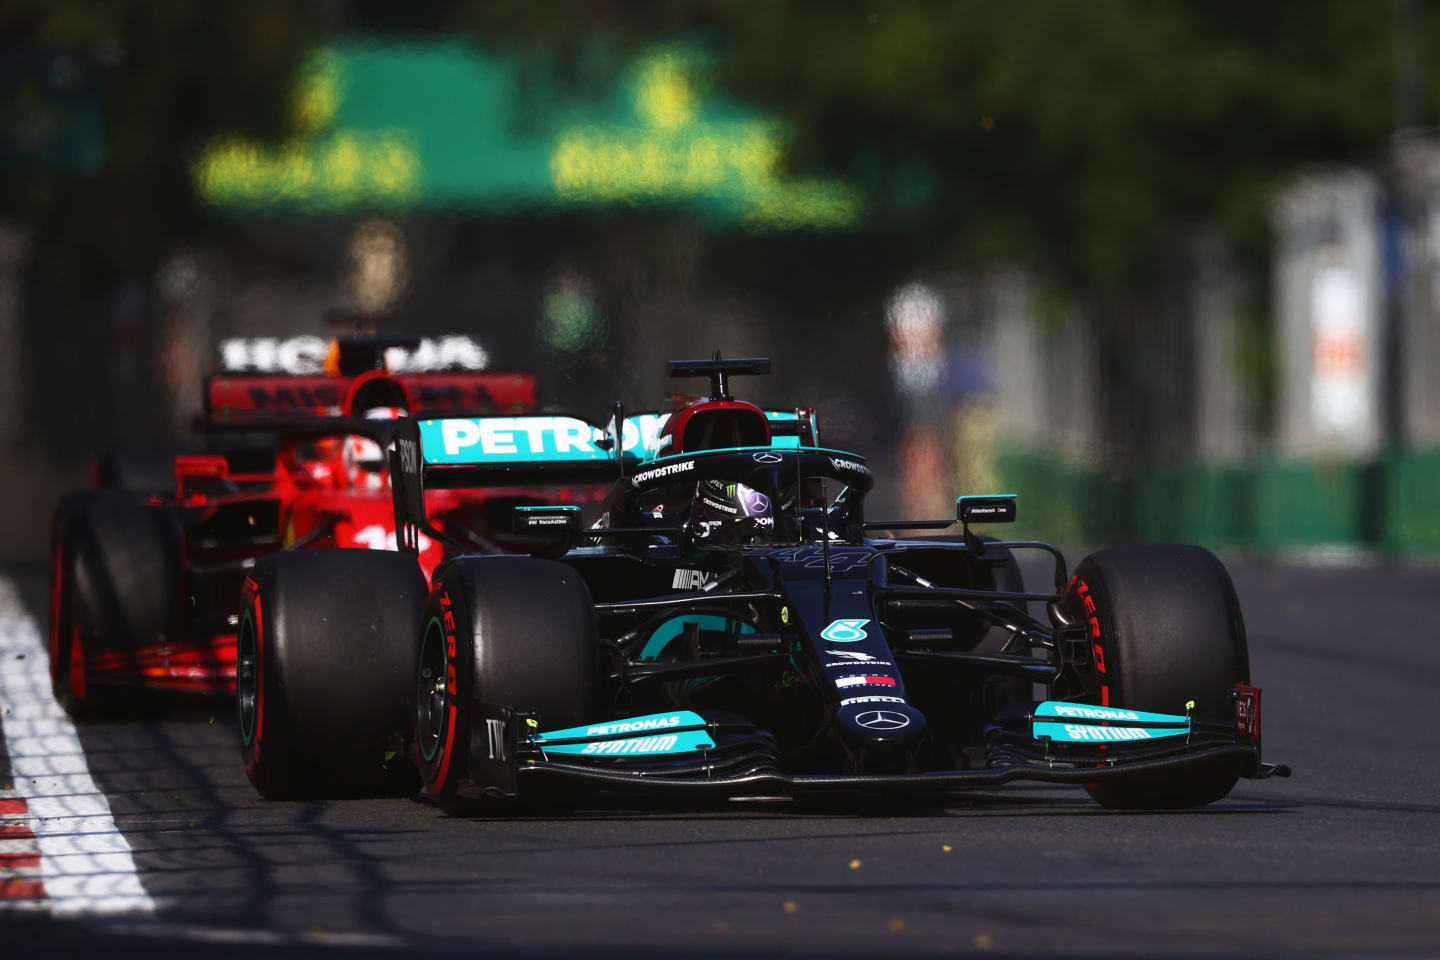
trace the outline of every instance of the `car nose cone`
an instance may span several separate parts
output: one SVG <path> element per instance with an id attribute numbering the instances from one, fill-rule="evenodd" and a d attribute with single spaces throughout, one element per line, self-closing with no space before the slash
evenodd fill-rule
<path id="1" fill-rule="evenodd" d="M 856 715 L 855 720 L 858 726 L 873 731 L 890 731 L 904 728 L 910 724 L 910 718 L 904 714 L 895 711 L 875 710 L 862 712 Z"/>
<path id="2" fill-rule="evenodd" d="M 841 704 L 838 717 L 840 726 L 847 738 L 858 746 L 870 748 L 903 745 L 916 739 L 925 730 L 926 722 L 923 713 L 908 704 L 882 696 L 854 698 L 857 702 Z"/>

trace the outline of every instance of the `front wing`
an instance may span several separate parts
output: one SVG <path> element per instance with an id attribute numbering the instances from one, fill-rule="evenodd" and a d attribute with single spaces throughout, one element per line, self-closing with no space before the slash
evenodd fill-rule
<path id="1" fill-rule="evenodd" d="M 686 711 L 540 734 L 534 718 L 501 706 L 481 704 L 476 715 L 487 718 L 472 731 L 470 750 L 471 781 L 461 786 L 462 795 L 512 797 L 535 790 L 566 787 L 638 795 L 766 796 L 823 793 L 904 794 L 995 787 L 1016 781 L 1083 784 L 1173 772 L 1223 759 L 1234 761 L 1242 777 L 1257 779 L 1291 775 L 1288 766 L 1262 762 L 1258 726 L 1246 729 L 1170 716 L 1187 724 L 1181 735 L 1144 741 L 1062 742 L 1032 734 L 1049 721 L 1043 703 L 998 719 L 989 734 L 983 768 L 897 773 L 790 773 L 779 767 L 771 737 L 734 715 L 703 715 Z M 1126 729 L 1125 720 L 1105 720 L 1106 729 Z M 1139 723 L 1165 723 L 1145 713 Z"/>
<path id="2" fill-rule="evenodd" d="M 1254 771 L 1247 776 L 1258 779 L 1291 774 L 1287 766 L 1259 762 L 1255 745 L 1237 744 L 1195 749 L 1169 757 L 1128 761 L 1113 758 L 1097 766 L 1055 765 L 1030 761 L 1016 761 L 983 769 L 916 773 L 878 774 L 789 774 L 776 769 L 759 769 L 713 777 L 677 777 L 637 770 L 602 769 L 545 761 L 529 761 L 516 770 L 516 784 L 557 779 L 604 790 L 636 794 L 706 794 L 724 796 L 825 793 L 897 793 L 942 792 L 999 786 L 1015 781 L 1081 784 L 1172 771 L 1222 758 L 1234 758 Z"/>

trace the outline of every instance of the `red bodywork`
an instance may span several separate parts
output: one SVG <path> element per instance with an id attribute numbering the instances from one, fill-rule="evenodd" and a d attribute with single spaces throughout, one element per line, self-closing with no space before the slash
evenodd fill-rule
<path id="1" fill-rule="evenodd" d="M 418 374 L 398 377 L 377 370 L 356 377 L 216 376 L 206 382 L 207 425 L 230 436 L 275 430 L 276 444 L 266 449 L 175 458 L 174 495 L 146 497 L 145 506 L 177 513 L 181 534 L 174 623 L 160 644 L 86 653 L 70 667 L 82 684 L 135 685 L 174 690 L 217 691 L 233 689 L 236 659 L 236 627 L 241 584 L 256 558 L 280 549 L 345 547 L 395 550 L 395 519 L 387 470 L 356 471 L 345 456 L 346 444 L 365 434 L 360 424 L 353 435 L 339 422 L 332 430 L 305 427 L 350 414 L 357 389 L 377 379 L 387 379 L 404 389 L 407 409 L 415 416 L 483 415 L 534 411 L 536 400 L 535 379 L 529 374 Z M 427 513 L 435 527 L 478 549 L 486 544 L 503 549 L 514 505 L 587 502 L 600 497 L 596 490 L 491 488 L 483 490 L 438 490 L 425 493 Z M 445 556 L 445 544 L 421 536 L 420 562 L 427 579 Z M 58 599 L 64 567 L 57 555 L 52 590 Z M 66 638 L 51 636 L 52 657 Z M 285 427 L 302 427 L 294 438 L 286 439 Z M 60 620 L 52 615 L 52 635 Z"/>
<path id="2" fill-rule="evenodd" d="M 253 375 L 210 376 L 205 384 L 205 413 L 208 422 L 215 425 L 271 424 L 278 421 L 343 416 L 349 410 L 356 388 L 374 379 L 388 379 L 400 385 L 409 400 L 406 407 L 417 416 L 479 416 L 531 412 L 536 408 L 537 390 L 535 376 L 522 373 L 473 374 L 465 373 L 433 373 L 393 375 L 377 370 L 354 377 Z"/>

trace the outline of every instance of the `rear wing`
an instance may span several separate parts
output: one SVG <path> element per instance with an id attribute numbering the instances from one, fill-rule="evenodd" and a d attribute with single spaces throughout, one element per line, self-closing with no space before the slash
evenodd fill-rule
<path id="1" fill-rule="evenodd" d="M 260 425 L 240 423 L 214 425 L 205 431 L 204 454 L 209 458 L 221 457 L 227 464 L 227 478 L 235 480 L 257 480 L 262 475 L 273 476 L 280 453 L 284 445 L 301 443 L 327 437 L 354 435 L 364 436 L 384 448 L 389 446 L 393 437 L 393 420 L 358 420 L 341 417 L 317 417 Z"/>
<path id="2" fill-rule="evenodd" d="M 489 480 L 498 476 L 499 483 L 559 482 L 583 482 L 595 477 L 607 480 L 626 475 L 629 467 L 654 458 L 662 451 L 661 432 L 670 414 L 649 412 L 626 415 L 618 404 L 614 415 L 603 427 L 571 415 L 539 415 L 484 417 L 415 418 L 420 446 L 417 461 L 431 478 L 431 486 L 459 487 L 496 485 Z M 764 411 L 771 425 L 773 447 L 788 448 L 817 445 L 815 413 L 810 409 Z"/>
<path id="3" fill-rule="evenodd" d="M 510 417 L 459 417 L 402 421 L 397 429 L 397 439 L 412 437 L 418 442 L 415 459 L 428 486 L 457 488 L 538 483 L 566 483 L 607 482 L 623 475 L 626 465 L 640 462 L 634 452 L 617 449 L 613 419 L 605 429 L 577 417 L 561 415 L 530 415 Z"/>
<path id="4" fill-rule="evenodd" d="M 618 403 L 614 415 L 603 427 L 571 415 L 528 415 L 508 417 L 478 417 L 418 418 L 397 420 L 390 459 L 398 541 L 401 549 L 418 548 L 418 533 L 450 540 L 428 524 L 424 509 L 424 490 L 428 487 L 443 489 L 539 485 L 603 485 L 624 477 L 661 452 L 660 433 L 669 414 L 647 412 L 626 416 Z M 766 410 L 771 423 L 774 447 L 814 446 L 816 438 L 814 410 Z"/>
<path id="5" fill-rule="evenodd" d="M 204 392 L 204 420 L 206 426 L 275 426 L 313 419 L 340 417 L 358 377 L 315 375 L 281 375 L 231 374 L 206 377 Z M 484 416 L 534 411 L 537 405 L 537 378 L 531 373 L 491 373 L 437 372 L 391 375 L 412 401 L 411 413 L 418 417 Z"/>
<path id="6" fill-rule="evenodd" d="M 475 488 L 523 485 L 601 485 L 623 477 L 627 464 L 639 461 L 615 442 L 615 422 L 625 422 L 619 411 L 609 428 L 603 429 L 580 418 L 559 415 L 398 420 L 389 458 L 398 550 L 418 554 L 420 533 L 466 550 L 465 546 L 430 524 L 425 511 L 424 492 L 427 486 L 442 488 Z"/>
<path id="7" fill-rule="evenodd" d="M 772 436 L 772 446 L 778 448 L 794 448 L 819 445 L 817 413 L 811 408 L 767 409 L 763 410 L 769 423 Z M 657 411 L 642 411 L 623 417 L 624 450 L 644 461 L 663 454 L 660 435 L 671 414 Z M 606 428 L 613 435 L 615 422 L 613 417 Z"/>

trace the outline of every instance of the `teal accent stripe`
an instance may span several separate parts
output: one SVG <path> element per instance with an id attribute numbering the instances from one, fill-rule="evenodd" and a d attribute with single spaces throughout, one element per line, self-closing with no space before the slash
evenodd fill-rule
<path id="1" fill-rule="evenodd" d="M 639 656 L 640 660 L 652 660 L 658 657 L 669 643 L 684 632 L 685 625 L 692 622 L 697 623 L 700 629 L 737 634 L 751 634 L 756 632 L 754 627 L 742 621 L 717 615 L 707 614 L 680 615 L 662 623 L 648 639 Z"/>
<path id="2" fill-rule="evenodd" d="M 646 461 L 647 465 L 661 462 L 666 460 L 689 459 L 717 453 L 758 452 L 765 452 L 780 448 L 773 446 L 750 446 L 717 448 L 656 457 Z M 837 449 L 820 447 L 800 447 L 791 448 L 804 452 L 836 455 L 864 463 L 867 459 L 862 455 Z M 799 439 L 797 438 L 782 438 L 786 439 Z"/>
<path id="3" fill-rule="evenodd" d="M 1189 728 L 1152 728 L 1109 726 L 1079 723 L 1064 723 L 1035 721 L 1032 727 L 1033 738 L 1047 737 L 1055 741 L 1078 743 L 1109 743 L 1132 742 L 1189 735 Z"/>
<path id="4" fill-rule="evenodd" d="M 547 746 L 541 745 L 546 754 L 558 754 L 601 757 L 670 755 L 696 752 L 713 749 L 715 745 L 706 732 L 692 731 L 673 734 L 658 731 L 639 737 L 595 741 L 590 743 Z"/>
<path id="5" fill-rule="evenodd" d="M 679 711 L 671 713 L 654 714 L 552 731 L 532 735 L 531 740 L 547 753 L 597 757 L 613 757 L 680 754 L 713 749 L 715 745 L 704 727 L 706 720 L 694 711 Z M 568 740 L 588 740 L 575 743 L 550 743 Z"/>
<path id="6" fill-rule="evenodd" d="M 1135 725 L 1148 724 L 1189 724 L 1186 716 L 1141 711 L 1118 707 L 1051 701 L 1039 703 L 1034 712 L 1036 718 L 1052 718 L 1059 722 L 1075 724 L 1082 724 L 1109 721 L 1128 722 Z"/>

